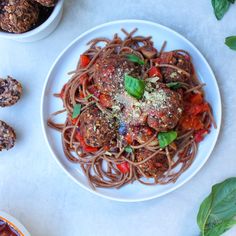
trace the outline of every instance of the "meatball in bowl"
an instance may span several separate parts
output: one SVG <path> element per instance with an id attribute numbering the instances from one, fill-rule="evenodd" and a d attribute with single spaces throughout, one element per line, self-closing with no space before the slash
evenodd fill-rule
<path id="1" fill-rule="evenodd" d="M 30 42 L 39 40 L 46 37 L 55 30 L 60 21 L 62 16 L 63 6 L 64 0 L 4 0 L 0 2 L 0 38 L 12 39 L 12 40 L 24 42 Z"/>

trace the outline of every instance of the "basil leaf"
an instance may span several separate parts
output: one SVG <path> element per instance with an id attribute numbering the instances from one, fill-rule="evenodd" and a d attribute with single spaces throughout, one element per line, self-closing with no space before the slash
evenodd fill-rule
<path id="1" fill-rule="evenodd" d="M 132 153 L 133 151 L 132 147 L 128 146 L 126 146 L 124 150 L 128 153 Z"/>
<path id="2" fill-rule="evenodd" d="M 212 0 L 212 4 L 216 18 L 219 20 L 221 20 L 226 12 L 228 11 L 230 4 L 231 3 L 227 0 Z"/>
<path id="3" fill-rule="evenodd" d="M 158 133 L 158 137 L 159 145 L 161 148 L 164 148 L 174 141 L 177 137 L 177 132 L 175 131 L 170 131 L 168 132 L 162 132 Z"/>
<path id="4" fill-rule="evenodd" d="M 132 96 L 138 99 L 141 99 L 143 96 L 145 88 L 145 83 L 144 81 L 133 77 L 126 74 L 125 77 L 125 88 L 128 93 Z"/>
<path id="5" fill-rule="evenodd" d="M 236 214 L 236 177 L 230 178 L 221 183 L 217 184 L 212 187 L 212 191 L 208 197 L 203 201 L 200 207 L 197 218 L 197 222 L 201 231 L 203 236 L 216 236 L 220 235 L 232 227 L 236 222 L 235 218 Z"/>
<path id="6" fill-rule="evenodd" d="M 229 36 L 231 37 L 227 37 L 225 40 L 225 44 L 230 48 L 233 50 L 236 50 L 236 36 Z"/>
<path id="7" fill-rule="evenodd" d="M 228 230 L 233 226 L 236 224 L 236 220 L 234 219 L 230 219 L 232 220 L 227 220 L 222 222 L 218 224 L 213 228 L 212 228 L 206 232 L 205 236 L 219 236 L 221 235 Z"/>
<path id="8" fill-rule="evenodd" d="M 234 4 L 235 2 L 235 0 L 227 0 L 231 3 Z"/>
<path id="9" fill-rule="evenodd" d="M 75 104 L 73 110 L 72 119 L 74 119 L 78 117 L 81 111 L 81 104 Z"/>
<path id="10" fill-rule="evenodd" d="M 137 64 L 143 65 L 146 63 L 136 55 L 132 54 L 128 54 L 127 56 L 126 54 L 127 59 L 132 62 L 139 63 Z"/>
<path id="11" fill-rule="evenodd" d="M 167 86 L 168 87 L 172 89 L 177 89 L 181 87 L 181 84 L 178 82 L 171 82 L 166 84 Z"/>

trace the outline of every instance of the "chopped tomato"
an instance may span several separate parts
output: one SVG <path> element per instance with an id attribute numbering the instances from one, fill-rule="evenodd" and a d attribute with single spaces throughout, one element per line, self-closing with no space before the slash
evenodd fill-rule
<path id="1" fill-rule="evenodd" d="M 90 153 L 94 152 L 97 152 L 99 149 L 95 147 L 87 146 L 87 145 L 83 147 L 83 150 L 87 152 L 92 152 Z"/>
<path id="2" fill-rule="evenodd" d="M 87 66 L 90 62 L 90 58 L 89 57 L 85 55 L 81 55 L 80 58 L 80 67 L 83 68 Z"/>
<path id="3" fill-rule="evenodd" d="M 203 97 L 201 93 L 197 93 L 192 95 L 191 96 L 189 99 L 192 104 L 199 104 L 203 103 Z"/>
<path id="4" fill-rule="evenodd" d="M 100 93 L 96 85 L 92 85 L 88 87 L 88 91 L 92 94 L 97 97 L 99 97 Z"/>
<path id="5" fill-rule="evenodd" d="M 71 123 L 74 125 L 75 125 L 78 119 L 79 118 L 73 118 L 75 119 L 71 119 Z"/>
<path id="6" fill-rule="evenodd" d="M 111 107 L 112 105 L 112 101 L 110 96 L 105 94 L 100 94 L 99 98 L 100 102 L 103 107 Z"/>
<path id="7" fill-rule="evenodd" d="M 109 146 L 105 146 L 102 148 L 106 151 L 109 151 L 110 149 L 110 147 Z"/>
<path id="8" fill-rule="evenodd" d="M 148 73 L 149 77 L 157 77 L 162 78 L 162 75 L 160 69 L 154 66 L 152 67 L 151 67 Z"/>
<path id="9" fill-rule="evenodd" d="M 66 85 L 65 83 L 60 93 L 60 98 L 63 99 L 64 97 L 64 95 L 67 83 Z"/>
<path id="10" fill-rule="evenodd" d="M 82 90 L 81 92 L 80 90 L 79 95 L 80 100 L 81 99 L 85 98 L 85 96 Z"/>
<path id="11" fill-rule="evenodd" d="M 202 103 L 204 104 L 194 105 L 190 106 L 189 110 L 187 110 L 187 113 L 193 115 L 197 115 L 204 112 L 209 111 L 210 108 L 209 107 L 208 103 Z"/>
<path id="12" fill-rule="evenodd" d="M 188 130 L 192 129 L 197 130 L 203 129 L 204 127 L 203 123 L 202 122 L 200 117 L 196 116 L 186 115 L 188 116 L 184 116 L 181 120 L 180 123 L 183 128 L 183 129 Z"/>
<path id="13" fill-rule="evenodd" d="M 127 133 L 125 136 L 125 139 L 128 144 L 132 144 L 133 140 L 133 138 L 131 134 Z"/>
<path id="14" fill-rule="evenodd" d="M 80 132 L 77 132 L 75 136 L 75 138 L 79 141 L 82 148 L 85 152 L 95 152 L 99 150 L 98 148 L 89 146 L 85 143 L 84 139 L 81 135 Z"/>
<path id="15" fill-rule="evenodd" d="M 128 162 L 124 162 L 120 164 L 117 164 L 117 168 L 121 171 L 120 172 L 124 174 L 129 172 L 130 171 L 130 167 Z"/>
<path id="16" fill-rule="evenodd" d="M 194 137 L 195 141 L 199 143 L 200 142 L 203 140 L 205 135 L 208 134 L 209 131 L 206 129 L 201 129 L 203 130 L 199 130 L 198 133 L 197 131 Z"/>
<path id="17" fill-rule="evenodd" d="M 145 134 L 149 136 L 151 136 L 153 133 L 152 129 L 148 127 L 146 127 L 143 129 Z"/>
<path id="18" fill-rule="evenodd" d="M 80 75 L 79 82 L 80 84 L 84 84 L 83 83 L 87 78 L 88 80 L 88 76 L 89 75 L 85 74 L 81 76 Z"/>

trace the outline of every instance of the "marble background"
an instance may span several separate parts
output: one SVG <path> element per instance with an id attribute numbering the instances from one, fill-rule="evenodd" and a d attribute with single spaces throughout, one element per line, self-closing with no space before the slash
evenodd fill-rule
<path id="1" fill-rule="evenodd" d="M 46 39 L 32 43 L 20 43 L 0 39 L 0 75 L 5 76 L 9 74 L 22 81 L 24 88 L 24 96 L 18 104 L 12 107 L 0 109 L 0 119 L 6 121 L 16 129 L 18 140 L 16 147 L 10 151 L 0 153 L 0 209 L 12 214 L 22 222 L 34 236 L 76 236 L 80 235 L 109 236 L 163 235 L 168 236 L 198 236 L 199 232 L 196 222 L 197 211 L 201 202 L 209 192 L 212 185 L 236 174 L 235 156 L 236 150 L 236 101 L 235 84 L 236 76 L 236 52 L 229 50 L 224 44 L 224 37 L 236 34 L 235 21 L 236 5 L 232 7 L 222 21 L 218 22 L 213 15 L 210 0 L 200 0 L 196 1 L 182 0 L 175 1 L 171 0 L 111 0 L 66 0 L 63 18 L 57 30 Z M 40 100 L 44 81 L 48 71 L 58 54 L 78 35 L 96 25 L 110 21 L 128 18 L 150 20 L 172 28 L 186 37 L 197 46 L 207 59 L 215 72 L 223 99 L 223 123 L 221 133 L 216 147 L 213 152 L 209 161 L 194 178 L 178 190 L 158 199 L 146 202 L 130 204 L 120 203 L 107 200 L 94 195 L 77 186 L 60 168 L 50 154 L 43 137 L 40 121 Z M 236 235 L 235 228 L 225 235 Z"/>

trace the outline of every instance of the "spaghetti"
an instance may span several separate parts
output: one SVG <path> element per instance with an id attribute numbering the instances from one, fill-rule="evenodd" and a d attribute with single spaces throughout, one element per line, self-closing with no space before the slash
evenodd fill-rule
<path id="1" fill-rule="evenodd" d="M 129 33 L 122 29 L 125 36 L 123 40 L 116 33 L 112 40 L 105 38 L 95 38 L 88 43 L 89 49 L 82 54 L 75 70 L 69 73 L 72 77 L 64 86 L 60 94 L 54 94 L 63 101 L 63 109 L 52 114 L 48 121 L 48 125 L 61 133 L 64 152 L 67 159 L 80 165 L 92 188 L 100 187 L 107 188 L 119 188 L 136 180 L 145 185 L 166 184 L 176 181 L 181 174 L 192 164 L 196 155 L 199 142 L 203 140 L 205 135 L 209 133 L 212 124 L 216 127 L 211 111 L 210 105 L 204 100 L 203 85 L 196 78 L 189 53 L 183 50 L 177 50 L 169 52 L 164 51 L 166 41 L 159 52 L 154 48 L 151 37 L 135 36 L 137 29 Z M 58 123 L 54 121 L 54 117 L 62 113 L 66 113 L 66 119 L 64 123 Z"/>

